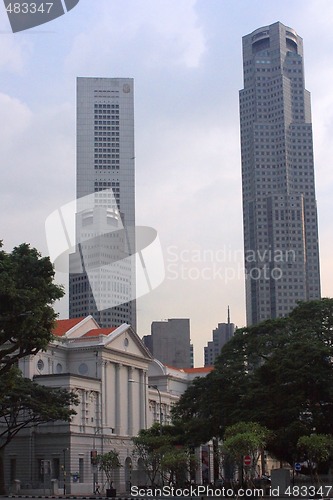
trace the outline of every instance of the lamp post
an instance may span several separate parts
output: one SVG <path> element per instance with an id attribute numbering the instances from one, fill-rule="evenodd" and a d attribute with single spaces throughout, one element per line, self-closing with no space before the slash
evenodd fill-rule
<path id="1" fill-rule="evenodd" d="M 96 434 L 103 430 L 103 429 L 99 427 L 95 429 L 93 439 L 93 455 L 91 455 L 91 460 L 93 460 L 93 464 L 92 462 L 93 468 L 93 490 L 94 494 L 96 493 L 97 473 L 97 452 L 95 448 L 95 440 Z"/>
<path id="2" fill-rule="evenodd" d="M 66 451 L 68 451 L 68 448 L 64 448 L 66 449 L 63 449 L 63 494 L 66 495 Z"/>

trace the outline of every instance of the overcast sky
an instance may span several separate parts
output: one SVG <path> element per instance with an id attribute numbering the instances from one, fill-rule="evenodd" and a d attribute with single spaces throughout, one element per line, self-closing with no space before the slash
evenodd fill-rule
<path id="1" fill-rule="evenodd" d="M 332 235 L 333 198 L 333 57 L 332 0 L 100 0 L 80 0 L 79 4 L 67 14 L 45 25 L 13 35 L 4 8 L 0 4 L 0 156 L 1 160 L 0 205 L 0 238 L 8 251 L 21 242 L 28 242 L 47 255 L 44 225 L 46 218 L 53 210 L 75 198 L 75 92 L 77 76 L 131 77 L 135 79 L 136 183 L 136 225 L 151 226 L 158 231 L 164 254 L 166 276 L 162 285 L 138 300 L 138 332 L 140 336 L 150 333 L 151 321 L 179 317 L 190 318 L 196 365 L 203 364 L 203 349 L 218 323 L 226 321 L 228 304 L 231 311 L 231 320 L 239 326 L 245 324 L 238 90 L 242 88 L 241 37 L 260 27 L 279 21 L 295 29 L 304 41 L 306 88 L 311 92 L 318 210 L 322 289 L 322 296 L 333 296 Z M 68 312 L 65 299 L 58 309 L 64 318 Z"/>

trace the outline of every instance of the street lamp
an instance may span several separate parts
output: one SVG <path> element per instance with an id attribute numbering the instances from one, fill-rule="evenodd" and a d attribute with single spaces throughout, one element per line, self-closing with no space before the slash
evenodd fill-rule
<path id="1" fill-rule="evenodd" d="M 93 454 L 91 455 L 91 459 L 93 467 L 93 490 L 94 494 L 96 493 L 97 475 L 97 452 L 95 448 L 95 440 L 96 434 L 103 430 L 102 428 L 98 427 L 97 427 L 94 432 L 93 441 Z"/>
<path id="2" fill-rule="evenodd" d="M 64 448 L 66 449 L 63 449 L 63 494 L 66 495 L 66 451 L 68 451 L 68 448 Z"/>

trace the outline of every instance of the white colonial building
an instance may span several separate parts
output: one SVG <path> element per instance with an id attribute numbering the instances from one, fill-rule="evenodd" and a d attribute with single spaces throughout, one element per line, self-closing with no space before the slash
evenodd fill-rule
<path id="1" fill-rule="evenodd" d="M 69 423 L 59 422 L 43 425 L 21 432 L 6 449 L 5 468 L 7 487 L 12 488 L 15 481 L 20 481 L 21 490 L 49 489 L 58 487 L 67 493 L 93 493 L 96 480 L 103 488 L 105 479 L 92 463 L 92 456 L 115 449 L 119 452 L 122 465 L 115 477 L 115 485 L 119 492 L 125 492 L 140 472 L 140 465 L 132 456 L 132 437 L 138 434 L 140 429 L 148 428 L 156 421 L 164 424 L 170 422 L 170 409 L 184 391 L 196 373 L 196 369 L 176 369 L 162 365 L 159 361 L 153 359 L 141 340 L 129 325 L 125 324 L 115 328 L 100 328 L 92 317 L 58 321 L 54 333 L 54 340 L 45 352 L 21 360 L 20 365 L 23 375 L 45 386 L 66 388 L 78 394 L 79 404 L 75 409 L 77 413 Z M 198 375 L 205 375 L 210 369 L 198 369 Z"/>

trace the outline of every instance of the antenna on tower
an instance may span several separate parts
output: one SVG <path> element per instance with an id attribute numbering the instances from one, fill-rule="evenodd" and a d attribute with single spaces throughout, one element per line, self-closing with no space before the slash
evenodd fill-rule
<path id="1" fill-rule="evenodd" d="M 227 322 L 229 326 L 230 324 L 230 309 L 228 304 L 228 307 L 227 312 L 228 310 L 227 315 Z"/>

